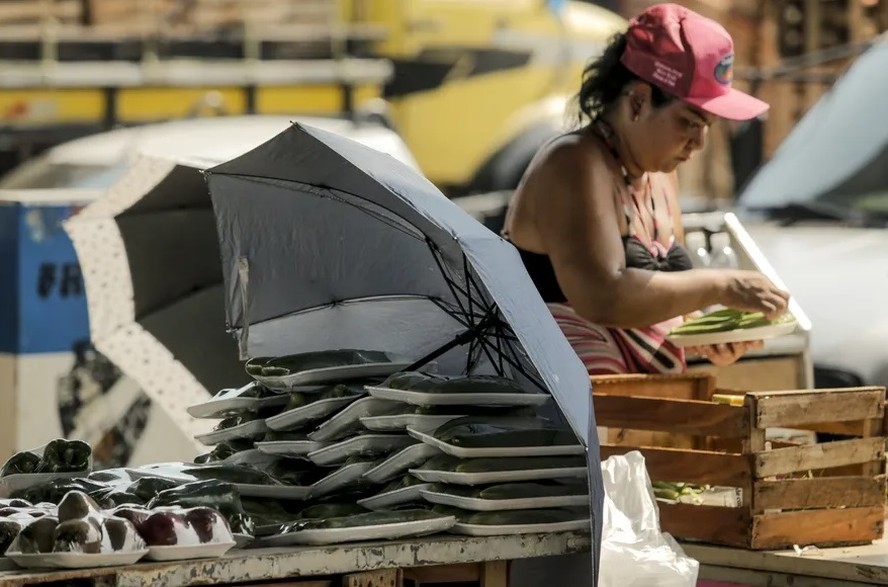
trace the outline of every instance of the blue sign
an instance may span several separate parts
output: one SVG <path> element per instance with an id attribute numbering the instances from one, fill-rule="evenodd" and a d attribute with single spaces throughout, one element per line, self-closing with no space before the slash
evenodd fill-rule
<path id="1" fill-rule="evenodd" d="M 72 205 L 31 205 L 18 202 L 0 204 L 0 261 L 4 268 L 15 268 L 5 271 L 7 278 L 0 285 L 0 352 L 15 354 L 41 353 L 70 351 L 76 342 L 89 338 L 88 312 L 82 276 L 74 247 L 61 225 L 77 209 Z"/>

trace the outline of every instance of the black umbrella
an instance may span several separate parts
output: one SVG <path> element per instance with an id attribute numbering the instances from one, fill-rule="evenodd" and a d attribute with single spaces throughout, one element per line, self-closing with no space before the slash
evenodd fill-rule
<path id="1" fill-rule="evenodd" d="M 414 361 L 414 368 L 434 359 L 444 373 L 495 373 L 551 393 L 570 425 L 588 448 L 594 539 L 597 558 L 602 494 L 599 451 L 587 372 L 559 329 L 530 280 L 514 247 L 481 225 L 444 196 L 429 181 L 391 157 L 340 136 L 297 124 L 243 156 L 206 171 L 218 224 L 229 327 L 239 335 L 242 356 L 264 356 L 343 348 L 362 348 L 389 351 Z"/>

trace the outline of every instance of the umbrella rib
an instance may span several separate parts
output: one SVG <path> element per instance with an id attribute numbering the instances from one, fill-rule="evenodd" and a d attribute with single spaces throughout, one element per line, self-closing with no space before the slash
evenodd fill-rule
<path id="1" fill-rule="evenodd" d="M 546 393 L 550 392 L 541 381 L 535 376 L 531 374 L 518 362 L 516 358 L 509 357 L 504 353 L 501 357 L 512 367 L 517 370 L 541 390 Z M 482 340 L 482 345 L 491 345 L 487 340 Z"/>
<path id="2" fill-rule="evenodd" d="M 322 198 L 326 197 L 354 208 L 369 215 L 416 240 L 428 240 L 428 237 L 411 223 L 399 215 L 385 208 L 395 218 L 401 221 L 402 225 L 393 221 L 393 219 L 370 208 L 358 205 L 340 196 L 337 197 L 337 193 L 344 194 L 368 203 L 369 205 L 381 208 L 378 204 L 359 195 L 342 189 L 316 185 L 288 179 L 272 178 L 248 174 L 231 174 L 230 177 L 237 177 L 245 180 L 268 184 L 277 181 L 295 184 L 305 189 L 305 193 Z M 410 230 L 403 225 L 415 229 Z"/>
<path id="3" fill-rule="evenodd" d="M 460 294 L 465 297 L 469 297 L 469 292 L 457 286 L 453 277 L 449 272 L 439 257 L 440 252 L 436 244 L 430 238 L 426 237 L 426 243 L 432 253 L 432 256 L 453 296 L 461 311 L 468 316 L 468 309 L 464 307 Z"/>

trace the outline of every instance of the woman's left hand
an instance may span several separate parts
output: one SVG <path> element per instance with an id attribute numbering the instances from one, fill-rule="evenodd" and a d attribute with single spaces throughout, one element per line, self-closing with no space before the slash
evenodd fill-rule
<path id="1" fill-rule="evenodd" d="M 743 342 L 725 343 L 710 345 L 687 347 L 686 352 L 690 354 L 694 354 L 702 356 L 706 358 L 713 364 L 717 366 L 726 366 L 734 363 L 742 357 L 747 352 L 751 350 L 763 348 L 765 342 L 761 341 Z"/>

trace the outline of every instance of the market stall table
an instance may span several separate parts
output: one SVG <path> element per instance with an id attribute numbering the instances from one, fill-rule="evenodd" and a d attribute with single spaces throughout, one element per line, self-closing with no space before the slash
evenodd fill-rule
<path id="1" fill-rule="evenodd" d="M 888 584 L 888 541 L 881 539 L 869 545 L 805 550 L 800 554 L 793 549 L 777 551 L 753 551 L 740 548 L 720 547 L 694 543 L 685 543 L 681 545 L 687 554 L 700 562 L 700 578 L 744 585 L 778 587 L 857 587 Z"/>
<path id="2" fill-rule="evenodd" d="M 75 584 L 79 587 L 182 587 L 190 585 L 238 585 L 249 582 L 302 578 L 321 578 L 333 575 L 346 575 L 390 569 L 406 569 L 436 567 L 436 583 L 445 582 L 448 567 L 453 566 L 454 580 L 467 581 L 466 564 L 476 563 L 477 575 L 485 587 L 506 587 L 506 565 L 492 562 L 571 554 L 590 551 L 589 535 L 576 533 L 551 533 L 485 537 L 463 537 L 439 535 L 400 541 L 372 542 L 307 547 L 233 550 L 221 558 L 159 563 L 138 563 L 130 566 L 99 569 L 36 571 L 18 570 L 0 571 L 0 587 L 18 587 L 53 584 Z M 286 582 L 288 587 L 299 583 Z M 376 585 L 371 580 L 364 585 Z"/>

